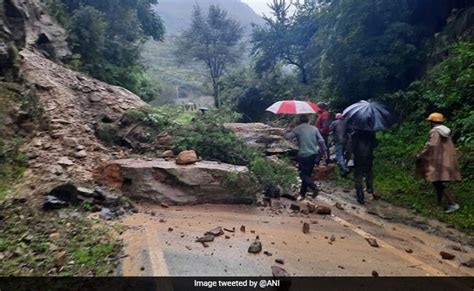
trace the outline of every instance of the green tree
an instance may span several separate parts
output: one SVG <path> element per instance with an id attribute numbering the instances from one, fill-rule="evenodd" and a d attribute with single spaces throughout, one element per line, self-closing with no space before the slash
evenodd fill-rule
<path id="1" fill-rule="evenodd" d="M 155 14 L 152 5 L 157 4 L 157 0 L 103 0 L 99 1 L 91 0 L 48 0 L 50 10 L 60 23 L 66 26 L 69 33 L 69 43 L 74 54 L 70 62 L 74 68 L 85 72 L 96 78 L 112 84 L 122 86 L 148 100 L 159 92 L 146 75 L 144 67 L 140 63 L 140 58 L 143 45 L 146 40 L 150 38 L 157 40 L 162 40 L 164 33 L 164 27 L 159 16 Z"/>
<path id="2" fill-rule="evenodd" d="M 212 83 L 214 102 L 216 107 L 220 107 L 220 84 L 219 86 L 220 79 L 229 65 L 237 62 L 243 51 L 241 41 L 243 34 L 243 30 L 240 24 L 228 16 L 227 12 L 214 5 L 210 5 L 207 16 L 203 15 L 199 5 L 195 5 L 192 17 L 192 23 L 188 30 L 183 33 L 178 42 L 178 49 L 177 54 L 181 55 L 181 60 L 184 55 L 189 59 L 196 59 L 205 63 Z"/>
<path id="3" fill-rule="evenodd" d="M 318 25 L 317 21 L 314 21 L 313 14 L 317 11 L 318 7 L 314 1 L 306 1 L 302 4 L 298 3 L 294 4 L 289 3 L 285 0 L 273 0 L 273 3 L 269 5 L 272 11 L 272 17 L 264 17 L 266 24 L 262 27 L 255 27 L 252 36 L 252 54 L 257 58 L 256 67 L 257 72 L 260 73 L 270 70 L 280 62 L 287 65 L 291 65 L 296 67 L 300 74 L 301 82 L 306 85 L 310 82 L 311 77 L 310 64 L 319 57 L 320 50 L 312 39 Z M 289 12 L 293 5 L 295 10 L 291 16 Z"/>

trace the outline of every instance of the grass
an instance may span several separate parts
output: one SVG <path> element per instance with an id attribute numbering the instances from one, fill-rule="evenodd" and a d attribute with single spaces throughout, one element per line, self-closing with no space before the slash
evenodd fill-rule
<path id="1" fill-rule="evenodd" d="M 0 257 L 4 257 L 0 266 L 0 276 L 43 276 L 48 275 L 71 276 L 101 276 L 113 273 L 118 263 L 118 256 L 121 250 L 121 243 L 117 239 L 113 228 L 86 217 L 72 209 L 62 210 L 66 213 L 73 213 L 73 215 L 60 216 L 58 211 L 45 212 L 36 208 L 28 201 L 24 203 L 9 199 L 1 202 L 0 207 Z M 59 259 L 61 252 L 66 252 L 63 261 Z"/>
<path id="2" fill-rule="evenodd" d="M 452 192 L 456 200 L 461 206 L 460 210 L 450 214 L 445 213 L 441 208 L 437 206 L 436 195 L 431 184 L 426 182 L 414 179 L 412 174 L 394 165 L 383 165 L 378 164 L 375 168 L 375 186 L 377 190 L 381 195 L 382 199 L 387 201 L 395 205 L 402 206 L 413 210 L 419 215 L 430 218 L 434 218 L 446 223 L 451 226 L 463 231 L 470 232 L 474 231 L 474 197 L 473 193 L 474 185 L 473 181 L 464 181 L 460 183 L 452 183 L 448 184 L 448 191 Z M 389 171 L 382 171 L 388 167 Z M 389 173 L 384 175 L 380 173 Z"/>
<path id="3" fill-rule="evenodd" d="M 461 172 L 464 177 L 463 181 L 448 184 L 448 191 L 453 193 L 456 201 L 461 205 L 461 209 L 451 214 L 445 213 L 437 204 L 435 192 L 431 183 L 415 178 L 415 168 L 416 154 L 421 151 L 426 141 L 429 129 L 425 125 L 405 124 L 391 132 L 379 134 L 378 137 L 380 144 L 375 153 L 374 173 L 375 177 L 375 186 L 383 199 L 396 205 L 402 206 L 413 210 L 421 216 L 437 219 L 465 232 L 472 232 L 474 228 L 474 182 L 471 178 L 473 174 L 471 164 L 472 147 L 460 146 L 457 153 L 460 157 Z"/>

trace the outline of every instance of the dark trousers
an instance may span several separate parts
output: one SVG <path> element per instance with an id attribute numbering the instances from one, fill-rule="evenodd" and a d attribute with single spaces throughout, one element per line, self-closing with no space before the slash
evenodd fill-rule
<path id="1" fill-rule="evenodd" d="M 364 176 L 365 178 L 368 193 L 373 193 L 373 170 L 372 172 L 373 158 L 365 158 L 359 159 L 355 157 L 354 160 L 354 176 L 357 199 L 361 202 L 365 201 L 364 200 L 364 193 L 362 184 Z"/>
<path id="2" fill-rule="evenodd" d="M 316 190 L 316 186 L 312 178 L 312 173 L 315 165 L 318 158 L 317 154 L 307 157 L 298 157 L 298 167 L 299 175 L 302 181 L 301 186 L 300 194 L 301 196 L 305 196 L 308 189 L 308 186 L 312 191 Z"/>
<path id="3" fill-rule="evenodd" d="M 441 206 L 442 202 L 443 194 L 446 187 L 443 183 L 442 181 L 434 181 L 432 183 L 435 189 L 437 194 L 437 198 L 438 204 L 440 204 Z"/>

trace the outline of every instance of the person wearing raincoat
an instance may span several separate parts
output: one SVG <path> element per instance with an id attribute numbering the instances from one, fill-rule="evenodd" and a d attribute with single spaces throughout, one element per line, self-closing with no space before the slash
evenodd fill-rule
<path id="1" fill-rule="evenodd" d="M 421 153 L 417 154 L 416 173 L 416 177 L 432 182 L 436 192 L 438 203 L 441 207 L 444 196 L 449 202 L 444 212 L 450 213 L 457 210 L 461 207 L 456 203 L 451 194 L 445 191 L 445 182 L 456 181 L 461 181 L 461 175 L 458 166 L 455 147 L 451 137 L 451 130 L 442 123 L 446 120 L 441 113 L 431 113 L 427 119 L 431 124 L 432 128 L 430 131 L 430 135 L 429 139 Z"/>

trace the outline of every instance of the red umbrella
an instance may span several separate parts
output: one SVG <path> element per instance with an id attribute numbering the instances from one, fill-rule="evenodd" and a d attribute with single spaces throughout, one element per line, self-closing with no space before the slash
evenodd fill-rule
<path id="1" fill-rule="evenodd" d="M 265 110 L 271 112 L 275 114 L 311 114 L 319 112 L 323 112 L 322 111 L 319 106 L 309 101 L 286 100 L 284 101 L 279 101 L 275 103 Z"/>

